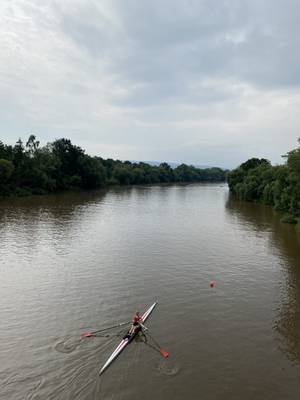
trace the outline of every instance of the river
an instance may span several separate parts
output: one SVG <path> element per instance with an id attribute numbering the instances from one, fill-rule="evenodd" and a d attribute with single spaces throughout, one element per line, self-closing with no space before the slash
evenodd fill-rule
<path id="1" fill-rule="evenodd" d="M 0 398 L 4 400 L 73 400 L 112 399 L 175 400 L 179 399 L 226 400 L 300 400 L 300 239 L 293 226 L 280 223 L 280 216 L 268 207 L 234 200 L 229 195 L 227 186 L 222 184 L 151 186 L 110 189 L 106 191 L 1 200 L 0 205 Z M 135 339 L 99 379 L 98 372 L 121 338 L 114 336 L 81 339 L 80 334 L 84 331 L 128 320 L 137 308 L 142 312 L 155 301 L 159 303 L 147 323 L 152 336 L 171 354 L 166 360 L 141 338 Z M 214 288 L 209 285 L 211 280 L 216 281 Z"/>

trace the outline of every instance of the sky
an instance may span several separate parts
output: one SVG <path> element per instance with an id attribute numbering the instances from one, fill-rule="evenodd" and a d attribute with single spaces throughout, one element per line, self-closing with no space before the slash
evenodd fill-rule
<path id="1" fill-rule="evenodd" d="M 233 168 L 251 157 L 265 157 L 275 164 L 283 162 L 281 156 L 297 146 L 297 139 L 300 135 L 300 1 L 294 0 L 79 0 L 0 0 L 0 140 L 13 145 L 20 136 L 26 141 L 30 134 L 35 134 L 42 144 L 63 137 L 84 148 L 88 154 L 123 160 L 153 160 Z"/>

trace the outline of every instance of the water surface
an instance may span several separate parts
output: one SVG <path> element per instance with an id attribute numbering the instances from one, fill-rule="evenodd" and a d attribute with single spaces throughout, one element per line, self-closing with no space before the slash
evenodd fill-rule
<path id="1" fill-rule="evenodd" d="M 7 200 L 0 202 L 0 360 L 0 398 L 5 400 L 38 399 L 56 400 L 125 399 L 229 399 L 298 400 L 300 396 L 300 240 L 292 226 L 281 224 L 278 215 L 268 207 L 236 201 L 229 197 L 226 185 L 153 186 L 113 189 L 109 191 Z M 81 339 L 80 332 L 127 320 L 136 309 L 144 310 L 156 300 L 160 303 L 148 322 L 152 334 L 171 355 L 166 361 L 151 347 L 139 340 L 134 341 L 100 379 L 97 373 L 120 339 L 116 337 Z M 209 280 L 216 280 L 215 288 L 209 288 Z"/>

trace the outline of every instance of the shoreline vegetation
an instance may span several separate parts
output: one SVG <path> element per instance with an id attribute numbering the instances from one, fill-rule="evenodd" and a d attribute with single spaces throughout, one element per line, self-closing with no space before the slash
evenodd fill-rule
<path id="1" fill-rule="evenodd" d="M 300 233 L 300 146 L 289 152 L 283 156 L 286 160 L 285 164 L 281 165 L 272 166 L 268 160 L 255 158 L 250 159 L 242 164 L 237 168 L 229 172 L 227 176 L 228 185 L 230 190 L 238 199 L 243 200 L 263 203 L 271 206 L 277 211 L 283 213 L 282 222 L 296 224 L 296 231 Z M 297 142 L 300 144 L 300 138 Z"/>
<path id="2" fill-rule="evenodd" d="M 88 156 L 81 147 L 72 144 L 69 139 L 61 138 L 42 147 L 34 135 L 30 135 L 26 143 L 19 139 L 14 146 L 4 144 L 0 139 L 0 197 L 17 196 L 39 195 L 72 190 L 85 190 L 103 188 L 115 185 L 131 185 L 164 183 L 225 182 L 228 171 L 216 167 L 210 168 L 197 168 L 191 165 L 182 164 L 174 168 L 164 162 L 157 166 L 153 166 L 144 162 L 136 162 L 124 161 Z"/>

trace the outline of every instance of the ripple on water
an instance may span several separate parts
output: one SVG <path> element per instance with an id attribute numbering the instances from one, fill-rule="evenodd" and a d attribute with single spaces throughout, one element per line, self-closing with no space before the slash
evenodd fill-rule
<path id="1" fill-rule="evenodd" d="M 165 360 L 160 360 L 159 364 L 158 364 L 157 368 L 160 374 L 170 376 L 174 376 L 178 374 L 180 370 L 180 368 L 178 364 L 172 360 L 168 359 L 163 359 Z"/>
<path id="2" fill-rule="evenodd" d="M 82 339 L 80 338 L 69 337 L 71 336 L 63 338 L 60 341 L 56 342 L 55 347 L 54 345 L 55 350 L 61 353 L 65 353 L 67 354 L 71 353 L 78 348 L 81 343 Z"/>

